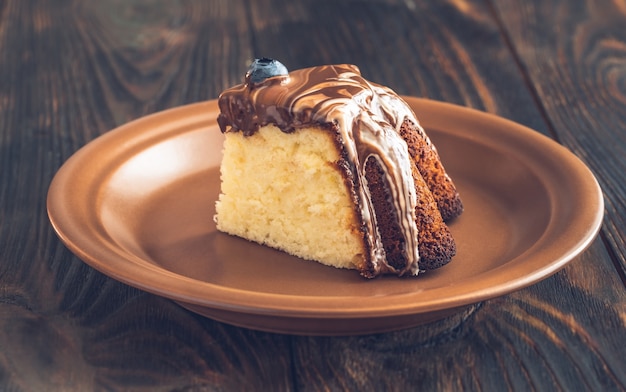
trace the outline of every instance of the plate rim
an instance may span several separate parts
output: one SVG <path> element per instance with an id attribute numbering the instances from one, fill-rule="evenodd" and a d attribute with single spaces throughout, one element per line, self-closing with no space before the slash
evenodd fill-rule
<path id="1" fill-rule="evenodd" d="M 214 111 L 217 105 L 216 100 L 198 102 L 154 113 L 122 125 L 98 137 L 79 149 L 64 163 L 53 178 L 48 191 L 46 206 L 50 221 L 55 231 L 63 243 L 84 262 L 108 276 L 131 286 L 180 302 L 234 312 L 306 318 L 346 319 L 351 318 L 399 316 L 454 308 L 471 304 L 513 292 L 533 284 L 555 273 L 575 257 L 589 247 L 601 228 L 604 212 L 604 203 L 600 187 L 592 172 L 577 156 L 555 141 L 540 133 L 520 124 L 492 114 L 453 104 L 421 98 L 404 96 L 405 100 L 415 109 L 421 122 L 428 128 L 430 114 L 443 111 L 465 116 L 477 120 L 501 124 L 506 133 L 519 132 L 518 136 L 549 150 L 579 173 L 577 180 L 585 183 L 587 187 L 582 198 L 595 201 L 596 208 L 584 216 L 588 229 L 569 247 L 569 251 L 528 274 L 518 276 L 513 280 L 485 286 L 482 290 L 457 294 L 436 301 L 411 303 L 404 301 L 394 305 L 383 302 L 376 305 L 347 307 L 344 300 L 340 304 L 334 303 L 337 297 L 325 297 L 267 293 L 226 287 L 184 276 L 157 266 L 137 256 L 105 246 L 98 252 L 93 252 L 93 247 L 86 251 L 84 243 L 91 241 L 68 227 L 68 209 L 63 205 L 65 188 L 75 176 L 90 153 L 103 145 L 121 138 L 132 144 L 131 148 L 138 148 L 155 139 L 163 140 L 179 132 L 172 124 L 185 124 L 210 120 L 206 112 Z M 503 265 L 467 280 L 488 281 L 498 277 Z M 110 257 L 121 257 L 131 262 L 125 274 L 120 274 L 113 266 L 120 263 Z M 157 280 L 146 283 L 145 279 L 132 279 L 133 272 L 138 268 Z M 148 136 L 140 130 L 150 125 L 158 129 Z M 528 256 L 526 252 L 510 260 L 506 264 Z M 415 297 L 416 292 L 392 296 Z M 172 290 L 172 283 L 178 283 L 179 290 Z M 341 296 L 342 300 L 362 298 Z M 514 263 L 514 267 L 519 268 L 519 263 Z M 164 125 L 163 118 L 169 118 Z M 107 260 L 99 260 L 103 255 Z"/>

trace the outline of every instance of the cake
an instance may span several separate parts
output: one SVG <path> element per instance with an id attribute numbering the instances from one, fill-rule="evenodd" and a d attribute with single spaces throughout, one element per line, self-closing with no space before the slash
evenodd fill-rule
<path id="1" fill-rule="evenodd" d="M 454 184 L 445 171 L 437 151 L 409 106 L 389 88 L 370 82 L 363 78 L 357 66 L 346 64 L 317 66 L 290 72 L 275 59 L 256 59 L 246 74 L 244 83 L 223 91 L 218 100 L 219 108 L 218 124 L 225 137 L 221 169 L 221 191 L 216 204 L 215 222 L 219 231 L 281 250 L 295 256 L 339 268 L 357 269 L 366 279 L 388 274 L 411 276 L 446 265 L 456 253 L 456 244 L 446 223 L 460 214 L 464 208 Z"/>

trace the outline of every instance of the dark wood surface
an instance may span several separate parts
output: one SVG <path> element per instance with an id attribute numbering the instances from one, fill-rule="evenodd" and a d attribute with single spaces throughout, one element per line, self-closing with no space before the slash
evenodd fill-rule
<path id="1" fill-rule="evenodd" d="M 0 390 L 17 391 L 63 390 L 463 390 L 568 390 L 613 391 L 626 389 L 626 2 L 619 0 L 447 0 L 343 0 L 259 0 L 115 0 L 83 1 L 0 0 Z M 59 242 L 48 221 L 45 205 L 46 191 L 56 171 L 77 149 L 116 126 L 155 111 L 217 97 L 221 90 L 240 81 L 251 59 L 261 56 L 276 57 L 292 69 L 325 63 L 356 63 L 368 79 L 390 86 L 399 93 L 445 101 L 484 110 L 524 124 L 559 141 L 587 163 L 598 179 L 605 194 L 606 212 L 601 233 L 588 250 L 555 275 L 535 285 L 506 296 L 484 302 L 462 313 L 431 324 L 391 333 L 343 337 L 288 336 L 233 327 L 192 314 L 168 300 L 134 289 L 100 274 L 80 261 Z"/>

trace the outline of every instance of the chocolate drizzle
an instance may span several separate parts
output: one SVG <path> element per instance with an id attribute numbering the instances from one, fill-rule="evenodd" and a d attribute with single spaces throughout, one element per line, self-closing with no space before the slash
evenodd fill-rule
<path id="1" fill-rule="evenodd" d="M 393 91 L 365 80 L 355 65 L 328 65 L 293 71 L 287 75 L 271 77 L 259 83 L 253 83 L 248 79 L 244 84 L 233 87 L 223 92 L 219 99 L 220 114 L 217 120 L 222 132 L 240 131 L 249 136 L 261 127 L 271 123 L 287 133 L 294 132 L 297 128 L 308 125 L 330 126 L 338 131 L 349 169 L 355 176 L 355 191 L 360 202 L 361 218 L 369 250 L 369 259 L 371 266 L 367 274 L 373 276 L 384 273 L 417 275 L 419 271 L 418 234 L 415 215 L 416 193 L 412 175 L 412 163 L 405 142 L 399 134 L 399 130 L 405 118 L 418 125 L 413 112 Z M 397 220 L 403 234 L 406 265 L 401 268 L 397 268 L 387 263 L 365 174 L 366 161 L 373 158 L 378 162 L 384 173 Z"/>

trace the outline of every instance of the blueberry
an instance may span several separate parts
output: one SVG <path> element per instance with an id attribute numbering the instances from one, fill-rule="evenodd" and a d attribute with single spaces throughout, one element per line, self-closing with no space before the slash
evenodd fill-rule
<path id="1" fill-rule="evenodd" d="M 255 59 L 253 63 L 250 66 L 246 74 L 246 80 L 252 83 L 259 83 L 270 77 L 279 76 L 285 76 L 288 74 L 288 70 L 283 64 L 276 60 L 268 58 L 263 58 L 259 59 Z"/>

